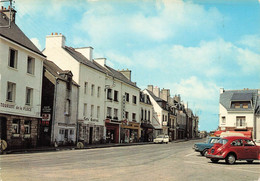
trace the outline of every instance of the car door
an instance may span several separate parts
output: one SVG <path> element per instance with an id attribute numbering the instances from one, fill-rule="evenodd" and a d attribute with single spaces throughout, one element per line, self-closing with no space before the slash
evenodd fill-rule
<path id="1" fill-rule="evenodd" d="M 243 140 L 239 139 L 236 139 L 238 140 L 233 140 L 235 141 L 231 142 L 230 146 L 231 150 L 235 152 L 237 156 L 237 159 L 245 159 L 246 155 L 245 148 L 244 150 Z"/>
<path id="2" fill-rule="evenodd" d="M 252 140 L 248 139 L 244 139 L 244 143 L 245 155 L 246 153 L 245 159 L 258 159 L 258 148 Z"/>

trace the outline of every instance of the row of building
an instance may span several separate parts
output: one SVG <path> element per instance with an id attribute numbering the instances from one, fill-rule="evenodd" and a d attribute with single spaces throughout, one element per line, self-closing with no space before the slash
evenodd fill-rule
<path id="1" fill-rule="evenodd" d="M 152 141 L 157 135 L 166 134 L 170 136 L 170 140 L 198 137 L 198 118 L 182 101 L 179 94 L 171 98 L 169 89 L 161 89 L 155 86 L 150 85 L 142 91 L 131 79 L 131 70 L 116 70 L 106 64 L 106 58 L 93 58 L 93 47 L 74 48 L 66 46 L 66 39 L 64 35 L 56 33 L 46 36 L 46 48 L 41 52 L 15 24 L 15 17 L 16 11 L 11 8 L 7 9 L 2 7 L 0 11 L 0 129 L 1 139 L 7 141 L 8 149 L 42 146 L 75 144 L 80 141 L 86 144 L 107 143 L 119 143 L 145 141 Z"/>

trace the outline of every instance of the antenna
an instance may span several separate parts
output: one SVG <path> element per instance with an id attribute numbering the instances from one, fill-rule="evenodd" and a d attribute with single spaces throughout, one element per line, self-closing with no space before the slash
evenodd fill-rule
<path id="1" fill-rule="evenodd" d="M 11 27 L 11 23 L 12 19 L 11 20 L 12 16 L 12 14 L 13 4 L 12 6 L 13 0 L 0 0 L 0 4 L 1 3 L 9 2 L 9 10 L 8 8 L 9 12 L 9 21 L 8 25 L 4 26 L 0 26 L 0 28 L 10 28 Z M 5 8 L 4 10 L 6 10 Z"/>

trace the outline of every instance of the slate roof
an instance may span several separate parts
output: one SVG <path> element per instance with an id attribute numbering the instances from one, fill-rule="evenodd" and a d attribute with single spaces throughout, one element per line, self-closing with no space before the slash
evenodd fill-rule
<path id="1" fill-rule="evenodd" d="M 250 90 L 226 90 L 221 94 L 220 95 L 220 104 L 222 105 L 229 111 L 235 110 L 238 111 L 252 110 L 256 104 L 257 98 L 257 94 L 258 90 L 256 89 L 252 89 Z M 250 101 L 252 100 L 253 107 L 251 108 L 246 109 L 242 108 L 231 108 L 231 101 Z"/>
<path id="2" fill-rule="evenodd" d="M 131 81 L 127 78 L 120 72 L 106 65 L 105 66 L 105 67 L 102 66 L 93 60 L 93 61 L 88 60 L 86 57 L 79 52 L 74 49 L 75 48 L 65 46 L 64 50 L 71 55 L 74 59 L 83 64 L 89 67 L 101 72 L 105 74 L 107 74 L 116 78 L 117 79 L 122 81 L 134 87 L 139 89 L 134 82 Z"/>
<path id="3" fill-rule="evenodd" d="M 44 65 L 43 63 L 45 69 L 47 70 L 55 77 L 61 80 L 66 81 L 68 81 L 62 76 L 60 75 L 64 73 L 69 73 L 72 71 L 64 70 L 63 70 L 59 67 L 53 62 L 48 60 L 44 60 Z M 72 80 L 73 84 L 77 86 L 79 86 L 76 82 Z"/>
<path id="4" fill-rule="evenodd" d="M 147 89 L 146 88 L 147 91 L 152 97 L 156 102 L 163 102 L 164 100 L 154 95 L 154 93 Z"/>
<path id="5" fill-rule="evenodd" d="M 10 28 L 6 28 L 0 27 L 0 36 L 5 38 L 26 48 L 42 56 L 47 57 L 42 54 L 42 53 L 31 41 L 20 29 L 14 22 L 11 22 L 11 26 Z M 5 26 L 9 25 L 9 20 L 1 11 L 0 13 L 0 26 Z"/>

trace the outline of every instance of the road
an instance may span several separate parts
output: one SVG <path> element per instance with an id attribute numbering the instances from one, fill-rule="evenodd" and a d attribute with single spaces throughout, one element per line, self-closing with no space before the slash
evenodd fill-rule
<path id="1" fill-rule="evenodd" d="M 84 181 L 89 180 L 127 180 L 131 181 L 146 180 L 152 181 L 163 180 L 176 181 L 195 180 L 193 181 L 216 180 L 257 181 L 260 177 L 260 161 L 255 161 L 252 165 L 245 162 L 238 162 L 234 165 L 226 165 L 223 160 L 216 164 L 201 156 L 192 149 L 193 144 L 202 140 L 192 140 L 192 141 L 164 144 L 155 144 L 132 146 L 104 148 L 83 150 L 76 150 L 38 153 L 2 155 L 0 157 L 0 178 L 4 181 L 55 181 L 80 180 Z"/>

